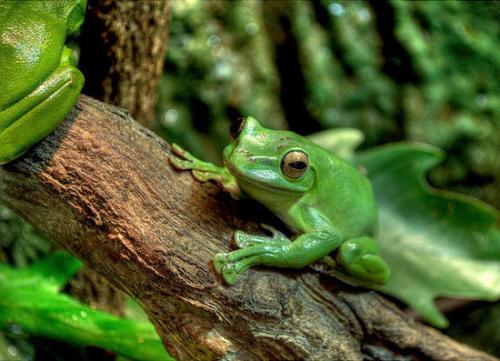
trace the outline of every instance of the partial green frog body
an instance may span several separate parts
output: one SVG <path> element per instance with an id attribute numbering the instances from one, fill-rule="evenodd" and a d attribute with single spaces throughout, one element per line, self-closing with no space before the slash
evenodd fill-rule
<path id="1" fill-rule="evenodd" d="M 56 0 L 52 1 L 0 1 L 0 164 L 8 162 L 20 156 L 31 146 L 52 132 L 65 117 L 76 101 L 84 82 L 83 76 L 77 69 L 70 49 L 64 46 L 66 36 L 77 30 L 83 21 L 86 0 Z"/>
<path id="2" fill-rule="evenodd" d="M 302 268 L 336 251 L 336 258 L 340 267 L 352 277 L 364 282 L 381 284 L 386 282 L 390 273 L 388 267 L 378 254 L 378 247 L 373 237 L 377 224 L 377 212 L 374 198 L 369 181 L 350 164 L 298 134 L 288 131 L 269 130 L 263 127 L 253 118 L 249 117 L 231 126 L 232 143 L 224 149 L 224 168 L 198 160 L 177 146 L 173 147 L 174 155 L 170 161 L 177 169 L 191 169 L 195 178 L 201 181 L 214 180 L 234 197 L 238 197 L 241 191 L 263 204 L 299 235 L 292 241 L 283 234 L 269 227 L 274 236 L 268 237 L 248 234 L 241 231 L 235 233 L 235 242 L 240 249 L 232 252 L 217 254 L 214 259 L 215 268 L 229 284 L 233 284 L 240 273 L 255 265 L 263 265 L 287 268 Z"/>

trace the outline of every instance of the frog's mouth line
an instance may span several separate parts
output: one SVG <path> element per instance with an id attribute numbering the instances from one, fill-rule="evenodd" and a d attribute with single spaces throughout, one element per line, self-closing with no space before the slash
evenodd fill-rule
<path id="1" fill-rule="evenodd" d="M 258 188 L 272 190 L 273 192 L 286 194 L 293 193 L 304 193 L 300 190 L 296 190 L 289 188 L 279 187 L 260 182 L 253 178 L 249 177 L 241 172 L 238 168 L 228 161 L 224 163 L 232 175 L 236 175 L 240 178 Z"/>

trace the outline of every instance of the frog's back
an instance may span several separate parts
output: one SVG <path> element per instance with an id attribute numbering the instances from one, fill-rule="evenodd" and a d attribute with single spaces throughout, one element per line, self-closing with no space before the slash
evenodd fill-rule
<path id="1" fill-rule="evenodd" d="M 318 191 L 322 196 L 317 198 L 315 207 L 330 220 L 341 232 L 345 238 L 350 238 L 363 235 L 373 235 L 377 226 L 377 212 L 376 205 L 371 185 L 368 179 L 354 167 L 330 152 L 323 150 L 318 156 L 324 159 L 319 159 L 325 166 L 323 170 L 326 174 L 318 175 L 317 182 Z"/>
<path id="2" fill-rule="evenodd" d="M 52 73 L 58 65 L 65 40 L 66 20 L 52 9 L 59 3 L 42 1 L 1 1 L 0 6 L 0 89 L 0 111 L 27 95 Z"/>

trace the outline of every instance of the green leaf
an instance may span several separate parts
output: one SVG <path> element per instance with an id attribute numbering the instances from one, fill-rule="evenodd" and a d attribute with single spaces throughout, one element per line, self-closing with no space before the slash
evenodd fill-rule
<path id="1" fill-rule="evenodd" d="M 6 268 L 4 272 L 9 273 L 13 272 L 15 277 L 24 273 L 25 279 L 46 287 L 52 287 L 54 292 L 60 291 L 69 280 L 80 268 L 83 264 L 76 258 L 71 256 L 64 252 L 56 252 L 29 267 L 24 269 Z"/>
<path id="2" fill-rule="evenodd" d="M 313 142 L 317 144 L 344 159 L 348 159 L 353 155 L 355 148 L 363 142 L 364 138 L 363 133 L 357 129 L 351 128 L 332 128 L 308 135 L 307 137 Z"/>
<path id="3" fill-rule="evenodd" d="M 380 147 L 358 154 L 355 162 L 366 169 L 373 186 L 379 210 L 379 241 L 383 258 L 389 263 L 392 273 L 389 283 L 379 290 L 402 300 L 424 316 L 428 322 L 438 327 L 447 327 L 448 321 L 434 305 L 434 299 L 440 296 L 494 301 L 500 299 L 500 219 L 498 211 L 484 203 L 463 195 L 434 189 L 425 180 L 425 173 L 444 158 L 443 152 L 431 145 L 400 143 Z"/>
<path id="4" fill-rule="evenodd" d="M 86 346 L 90 345 L 100 347 L 120 354 L 126 357 L 137 360 L 172 360 L 165 350 L 162 343 L 150 322 L 122 319 L 104 312 L 98 311 L 84 305 L 67 295 L 59 293 L 60 289 L 72 274 L 77 271 L 81 263 L 73 257 L 66 253 L 57 253 L 49 256 L 44 260 L 24 269 L 16 269 L 0 263 L 0 327 L 6 329 L 15 323 L 28 333 L 66 341 L 73 344 Z"/>

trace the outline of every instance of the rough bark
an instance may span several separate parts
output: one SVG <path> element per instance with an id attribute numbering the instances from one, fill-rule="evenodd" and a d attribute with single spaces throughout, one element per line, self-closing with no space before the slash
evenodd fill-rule
<path id="1" fill-rule="evenodd" d="M 80 66 L 86 77 L 85 93 L 103 101 L 125 108 L 144 126 L 149 127 L 154 119 L 158 92 L 157 88 L 161 76 L 167 42 L 170 7 L 170 0 L 143 2 L 108 0 L 89 0 L 86 19 L 81 34 L 81 53 Z M 103 310 L 120 315 L 124 313 L 125 295 L 117 290 L 89 267 L 83 267 L 70 282 L 67 291 L 85 303 Z"/>
<path id="2" fill-rule="evenodd" d="M 80 67 L 86 78 L 84 93 L 107 103 L 126 108 L 134 118 L 148 128 L 154 119 L 158 95 L 157 88 L 161 77 L 168 34 L 167 30 L 170 17 L 171 2 L 166 0 L 132 1 L 102 0 L 90 0 L 88 5 L 85 22 L 83 26 L 80 40 L 81 52 Z"/>
<path id="3" fill-rule="evenodd" d="M 274 222 L 253 202 L 235 202 L 212 185 L 196 183 L 188 173 L 177 173 L 168 165 L 169 146 L 149 131 L 137 124 L 121 110 L 82 96 L 78 104 L 59 128 L 24 157 L 0 168 L 0 201 L 28 220 L 51 238 L 85 261 L 115 285 L 137 299 L 156 326 L 170 353 L 179 360 L 204 359 L 249 360 L 279 359 L 344 360 L 378 359 L 423 360 L 493 360 L 493 358 L 460 344 L 433 330 L 414 321 L 377 293 L 349 286 L 312 270 L 286 271 L 262 268 L 247 271 L 233 287 L 226 286 L 214 272 L 211 262 L 214 253 L 231 248 L 230 239 L 235 228 L 257 231 L 257 221 Z"/>

